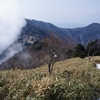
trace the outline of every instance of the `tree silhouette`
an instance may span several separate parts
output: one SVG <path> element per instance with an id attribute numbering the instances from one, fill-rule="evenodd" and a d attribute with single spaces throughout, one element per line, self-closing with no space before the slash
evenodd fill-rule
<path id="1" fill-rule="evenodd" d="M 99 40 L 96 40 L 94 41 L 89 42 L 87 46 L 86 45 L 86 49 L 83 45 L 79 44 L 77 45 L 75 49 L 74 56 L 75 57 L 82 57 L 80 58 L 88 57 L 89 62 L 93 56 L 100 55 L 100 45 Z"/>
<path id="2" fill-rule="evenodd" d="M 84 46 L 80 44 L 78 44 L 75 49 L 74 56 L 75 57 L 81 57 L 82 58 L 86 57 L 85 50 Z"/>

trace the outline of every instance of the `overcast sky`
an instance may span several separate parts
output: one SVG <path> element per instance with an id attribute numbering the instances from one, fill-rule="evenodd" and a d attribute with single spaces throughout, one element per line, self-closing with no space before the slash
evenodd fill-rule
<path id="1" fill-rule="evenodd" d="M 21 9 L 23 16 L 27 18 L 38 20 L 49 22 L 50 22 L 57 25 L 62 25 L 62 26 L 67 23 L 72 24 L 75 26 L 80 25 L 87 25 L 91 23 L 96 22 L 100 23 L 100 0 L 18 0 L 18 3 Z"/>

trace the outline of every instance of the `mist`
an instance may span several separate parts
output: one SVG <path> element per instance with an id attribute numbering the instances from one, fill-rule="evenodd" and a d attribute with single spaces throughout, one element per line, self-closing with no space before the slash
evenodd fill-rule
<path id="1" fill-rule="evenodd" d="M 20 7 L 18 5 L 17 0 L 0 0 L 0 54 L 2 54 L 5 49 L 15 42 L 20 34 L 22 27 L 24 27 L 26 24 L 24 17 L 23 18 L 20 11 Z M 8 49 L 8 53 L 6 53 L 6 56 L 2 59 L 0 59 L 0 64 L 5 61 L 16 53 L 20 51 L 21 50 L 23 49 L 21 48 L 20 44 L 18 44 L 16 45 L 9 48 L 11 49 Z M 17 49 L 15 48 L 19 47 L 22 49 Z"/>
<path id="2" fill-rule="evenodd" d="M 15 41 L 20 33 L 21 30 L 24 25 L 25 27 L 25 20 L 21 15 L 20 9 L 18 5 L 17 0 L 0 0 L 0 52 L 1 54 L 3 50 L 4 50 Z"/>

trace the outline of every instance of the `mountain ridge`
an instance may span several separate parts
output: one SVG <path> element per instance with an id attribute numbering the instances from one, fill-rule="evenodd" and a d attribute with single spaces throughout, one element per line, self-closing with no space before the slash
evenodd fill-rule
<path id="1" fill-rule="evenodd" d="M 57 34 L 58 35 L 59 35 L 64 38 L 64 37 L 69 38 L 73 40 L 78 43 L 80 43 L 85 46 L 87 45 L 89 41 L 93 40 L 94 41 L 96 39 L 100 39 L 100 33 L 99 35 L 100 31 L 100 24 L 98 23 L 92 23 L 84 27 L 72 28 L 60 28 L 50 23 L 46 22 L 39 21 L 33 20 L 31 20 L 34 25 L 42 28 L 53 32 Z M 84 42 L 84 38 L 86 38 L 85 40 Z M 89 35 L 90 36 L 87 35 L 88 33 Z"/>
<path id="2" fill-rule="evenodd" d="M 20 52 L 21 51 L 25 48 L 28 48 L 29 45 L 34 44 L 34 42 L 43 40 L 44 39 L 47 37 L 49 37 L 52 33 L 56 35 L 55 36 L 59 37 L 63 42 L 67 43 L 67 44 L 75 47 L 75 45 L 79 43 L 85 46 L 87 46 L 87 44 L 91 41 L 93 41 L 97 39 L 100 39 L 100 24 L 98 23 L 94 23 L 90 24 L 85 27 L 71 28 L 60 28 L 56 26 L 51 23 L 46 22 L 27 19 L 25 19 L 26 21 L 26 26 L 22 28 L 21 34 L 19 35 L 18 39 L 5 50 L 3 52 L 0 56 L 0 62 L 3 58 L 4 60 L 1 62 L 4 62 L 9 58 L 10 58 L 16 53 Z M 22 48 L 17 51 L 16 50 L 18 49 L 15 49 L 20 47 L 18 46 L 20 45 L 22 46 Z M 5 57 L 9 55 L 10 53 L 11 52 L 12 55 L 8 57 L 7 58 L 5 61 L 5 58 Z M 9 50 L 14 50 L 16 51 L 14 54 L 12 54 L 12 51 Z M 18 44 L 19 44 L 19 45 L 16 45 Z"/>

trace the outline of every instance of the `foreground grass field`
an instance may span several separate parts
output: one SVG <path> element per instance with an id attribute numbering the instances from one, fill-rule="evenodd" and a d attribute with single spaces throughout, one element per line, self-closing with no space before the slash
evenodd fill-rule
<path id="1" fill-rule="evenodd" d="M 95 62 L 96 62 L 100 63 L 100 57 L 95 57 L 89 62 L 87 58 L 83 59 L 79 58 L 75 58 L 58 62 L 54 65 L 54 67 L 53 74 L 51 75 L 48 74 L 48 70 L 47 65 L 42 66 L 38 68 L 29 70 L 21 70 L 17 69 L 13 71 L 13 70 L 0 71 L 0 100 L 95 100 L 100 97 L 100 70 L 96 68 L 96 66 Z"/>

